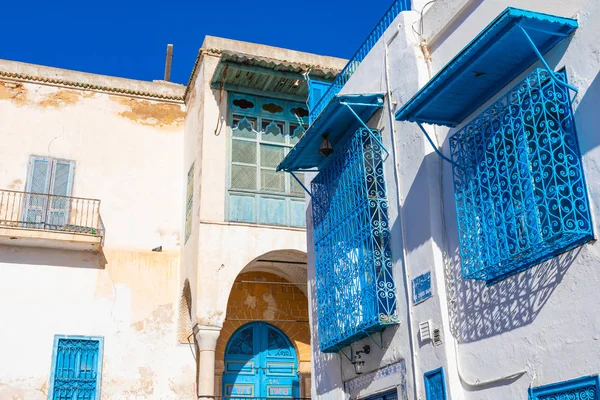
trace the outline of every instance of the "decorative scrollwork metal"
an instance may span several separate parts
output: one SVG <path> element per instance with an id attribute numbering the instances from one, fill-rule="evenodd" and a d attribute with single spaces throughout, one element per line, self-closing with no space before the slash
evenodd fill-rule
<path id="1" fill-rule="evenodd" d="M 313 213 L 316 269 L 316 291 L 318 307 L 318 327 L 321 352 L 334 352 L 373 332 L 381 331 L 385 326 L 398 322 L 389 237 L 389 222 L 387 214 L 388 203 L 386 195 L 382 149 L 372 135 L 380 134 L 361 128 L 343 145 L 337 149 L 331 159 L 311 183 L 314 199 L 312 206 Z"/>
<path id="2" fill-rule="evenodd" d="M 254 354 L 253 339 L 253 332 L 254 332 L 252 327 L 249 327 L 236 334 L 234 338 L 230 343 L 227 350 L 227 354 L 232 355 L 248 355 L 250 356 Z"/>
<path id="3" fill-rule="evenodd" d="M 519 272 L 592 239 L 592 226 L 584 177 L 568 89 L 551 78 L 547 70 L 536 69 L 505 95 L 450 138 L 451 155 L 453 163 L 455 199 L 458 223 L 463 277 L 484 280 L 492 283 L 512 274 Z"/>

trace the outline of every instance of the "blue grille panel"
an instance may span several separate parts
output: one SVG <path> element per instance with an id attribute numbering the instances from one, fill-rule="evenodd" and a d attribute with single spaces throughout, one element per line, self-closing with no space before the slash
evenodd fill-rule
<path id="1" fill-rule="evenodd" d="M 594 375 L 575 379 L 573 380 L 537 387 L 530 389 L 529 398 L 531 400 L 600 400 L 600 380 L 598 375 Z"/>
<path id="2" fill-rule="evenodd" d="M 536 69 L 499 100 L 450 138 L 451 157 L 454 163 L 454 184 L 463 274 L 465 278 L 485 280 L 491 283 L 530 267 L 587 241 L 593 238 L 592 225 L 570 99 L 567 89 L 553 80 L 546 70 Z"/>
<path id="3" fill-rule="evenodd" d="M 312 204 L 314 227 L 316 274 L 316 293 L 318 305 L 318 326 L 321 352 L 334 352 L 355 341 L 398 321 L 396 307 L 395 286 L 392 273 L 387 210 L 388 206 L 383 168 L 382 150 L 367 129 L 359 129 L 347 142 L 338 149 L 311 184 L 314 200 Z"/>
<path id="4" fill-rule="evenodd" d="M 99 389 L 100 367 L 101 363 L 100 354 L 100 349 L 101 345 L 99 340 L 91 340 L 76 338 L 57 338 L 57 342 L 55 342 L 55 358 L 53 364 L 52 378 L 51 399 L 56 400 L 96 400 L 99 396 Z"/>

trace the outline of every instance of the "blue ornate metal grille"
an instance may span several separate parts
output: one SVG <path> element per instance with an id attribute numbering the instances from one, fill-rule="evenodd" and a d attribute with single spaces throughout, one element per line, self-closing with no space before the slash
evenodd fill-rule
<path id="1" fill-rule="evenodd" d="M 411 6 L 411 0 L 393 0 L 389 8 L 353 56 L 339 74 L 329 88 L 320 98 L 315 104 L 310 106 L 310 124 L 314 121 L 325 108 L 330 101 L 335 97 L 357 69 L 360 64 L 375 45 L 400 12 L 410 10 Z"/>
<path id="2" fill-rule="evenodd" d="M 398 321 L 396 307 L 395 286 L 392 274 L 387 210 L 388 206 L 383 168 L 382 149 L 372 136 L 380 134 L 361 128 L 332 155 L 331 159 L 311 183 L 314 199 L 312 203 L 316 266 L 316 292 L 318 307 L 318 326 L 321 352 L 334 352 L 363 337 Z"/>
<path id="3" fill-rule="evenodd" d="M 523 270 L 592 239 L 592 225 L 568 88 L 554 81 L 546 70 L 536 69 L 499 100 L 450 138 L 451 157 L 454 163 L 454 184 L 463 274 L 465 278 L 486 280 L 491 283 Z"/>
<path id="4" fill-rule="evenodd" d="M 540 387 L 533 388 L 530 390 L 529 397 L 530 400 L 600 400 L 600 382 L 598 375 L 579 378 L 569 381 L 551 384 Z"/>
<path id="5" fill-rule="evenodd" d="M 101 364 L 101 344 L 99 339 L 94 339 L 55 337 L 55 344 L 50 393 L 51 399 L 56 400 L 94 400 L 99 399 L 100 392 L 99 388 Z"/>

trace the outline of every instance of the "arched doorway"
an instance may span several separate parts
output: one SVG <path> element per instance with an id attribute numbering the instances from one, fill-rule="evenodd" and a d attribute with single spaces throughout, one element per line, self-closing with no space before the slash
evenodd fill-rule
<path id="1" fill-rule="evenodd" d="M 264 322 L 252 322 L 238 328 L 227 343 L 224 360 L 223 383 L 223 397 L 239 397 L 286 398 L 299 397 L 298 388 L 297 358 L 295 350 L 287 336 L 277 328 Z"/>

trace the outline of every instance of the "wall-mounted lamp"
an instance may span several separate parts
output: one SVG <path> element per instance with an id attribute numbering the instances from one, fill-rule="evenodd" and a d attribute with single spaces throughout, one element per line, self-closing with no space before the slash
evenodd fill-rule
<path id="1" fill-rule="evenodd" d="M 327 157 L 331 155 L 334 151 L 331 143 L 329 139 L 328 138 L 329 133 L 326 133 L 322 135 L 323 139 L 319 148 L 318 152 L 325 157 Z"/>
<path id="2" fill-rule="evenodd" d="M 370 347 L 369 345 L 365 345 L 361 350 L 356 351 L 352 360 L 353 361 L 351 361 L 354 367 L 355 371 L 356 374 L 359 375 L 363 373 L 364 366 L 365 362 L 362 358 L 361 354 L 370 354 Z"/>

